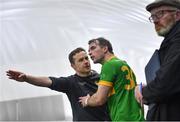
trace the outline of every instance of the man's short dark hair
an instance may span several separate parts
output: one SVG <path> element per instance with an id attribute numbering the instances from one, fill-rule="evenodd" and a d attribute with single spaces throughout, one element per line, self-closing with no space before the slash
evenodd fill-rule
<path id="1" fill-rule="evenodd" d="M 97 40 L 99 42 L 99 46 L 102 47 L 108 46 L 106 47 L 108 47 L 108 51 L 113 54 L 114 54 L 112 46 L 110 42 L 111 41 L 109 41 L 106 39 L 102 37 L 100 37 L 98 38 L 89 40 L 88 44 L 95 43 Z"/>
<path id="2" fill-rule="evenodd" d="M 71 64 L 74 64 L 74 60 L 73 56 L 80 52 L 84 51 L 85 52 L 86 52 L 85 49 L 84 49 L 80 47 L 77 48 L 70 52 L 69 56 L 69 60 Z"/>

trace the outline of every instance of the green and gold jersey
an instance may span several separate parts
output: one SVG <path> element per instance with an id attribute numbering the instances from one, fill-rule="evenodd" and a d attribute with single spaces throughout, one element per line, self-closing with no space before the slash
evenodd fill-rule
<path id="1" fill-rule="evenodd" d="M 113 57 L 108 61 L 104 62 L 102 66 L 100 80 L 98 83 L 100 85 L 108 86 L 112 87 L 112 89 L 111 93 L 109 93 L 108 101 L 108 105 L 109 111 L 112 121 L 122 121 L 120 120 L 127 121 L 139 121 L 144 120 L 144 115 L 140 105 L 137 102 L 134 95 L 134 91 L 136 84 L 136 80 L 135 76 L 133 72 L 126 62 L 119 59 L 115 57 Z"/>

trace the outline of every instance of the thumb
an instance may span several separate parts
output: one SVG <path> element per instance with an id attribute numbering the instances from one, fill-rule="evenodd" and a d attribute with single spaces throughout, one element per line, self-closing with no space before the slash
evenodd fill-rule
<path id="1" fill-rule="evenodd" d="M 17 77 L 24 81 L 26 80 L 26 75 L 25 74 L 21 74 Z"/>

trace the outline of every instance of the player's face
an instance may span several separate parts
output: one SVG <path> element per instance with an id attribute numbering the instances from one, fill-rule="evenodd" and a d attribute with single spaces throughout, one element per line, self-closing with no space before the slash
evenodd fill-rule
<path id="1" fill-rule="evenodd" d="M 104 48 L 99 46 L 99 42 L 97 40 L 96 42 L 90 43 L 89 46 L 89 51 L 88 49 L 89 53 L 89 54 L 94 63 L 102 63 L 104 60 L 104 56 L 105 56 L 104 52 Z"/>
<path id="2" fill-rule="evenodd" d="M 87 53 L 83 51 L 82 51 L 78 53 L 73 56 L 74 61 L 74 65 L 73 63 L 72 66 L 75 70 L 77 73 L 82 74 L 89 74 L 91 72 L 91 68 L 89 59 Z"/>

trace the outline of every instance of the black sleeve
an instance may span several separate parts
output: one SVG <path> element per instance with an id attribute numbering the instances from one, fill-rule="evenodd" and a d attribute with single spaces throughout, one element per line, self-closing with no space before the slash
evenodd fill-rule
<path id="1" fill-rule="evenodd" d="M 167 99 L 176 98 L 177 93 L 178 94 L 180 94 L 180 43 L 174 43 L 170 48 L 168 51 L 167 55 L 165 56 L 165 60 L 161 65 L 160 69 L 157 72 L 155 80 L 151 81 L 147 86 L 143 88 L 143 96 L 145 100 L 146 102 L 147 100 L 147 104 L 157 102 L 164 102 L 169 100 Z"/>
<path id="2" fill-rule="evenodd" d="M 49 77 L 52 81 L 52 83 L 50 87 L 49 86 L 50 89 L 62 92 L 67 93 L 69 91 L 70 87 L 71 81 L 69 77 L 58 77 L 60 78 L 53 77 Z"/>

